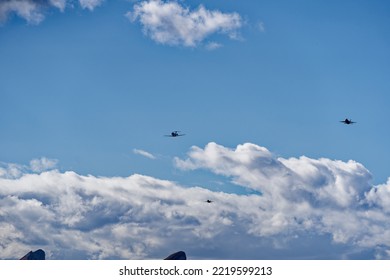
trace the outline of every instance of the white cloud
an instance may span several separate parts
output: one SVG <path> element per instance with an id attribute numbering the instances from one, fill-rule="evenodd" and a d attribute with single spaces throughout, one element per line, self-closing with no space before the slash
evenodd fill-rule
<path id="1" fill-rule="evenodd" d="M 62 11 L 64 11 L 64 10 L 66 6 L 67 0 L 50 0 L 49 3 L 53 6 L 57 8 Z"/>
<path id="2" fill-rule="evenodd" d="M 211 238 L 223 230 L 223 226 L 230 225 L 225 213 L 210 213 L 210 208 L 205 208 L 205 200 L 209 198 L 215 200 L 215 195 L 207 190 L 198 188 L 188 189 L 180 187 L 170 182 L 138 175 L 134 175 L 127 178 L 110 178 L 87 176 L 82 176 L 72 172 L 59 173 L 58 171 L 50 171 L 39 174 L 26 174 L 17 179 L 0 179 L 0 220 L 3 221 L 2 229 L 7 244 L 0 245 L 19 249 L 28 245 L 42 247 L 54 258 L 146 258 L 160 250 L 161 257 L 173 250 L 177 235 L 183 237 L 177 246 L 189 243 L 191 239 Z M 9 256 L 0 251 L 0 258 L 16 258 L 20 253 L 10 249 Z M 14 239 L 14 235 L 19 237 Z"/>
<path id="3" fill-rule="evenodd" d="M 0 2 L 0 22 L 5 22 L 9 17 L 9 16 L 14 14 L 24 19 L 31 24 L 38 24 L 45 19 L 45 14 L 46 10 L 51 8 L 55 8 L 61 11 L 61 12 L 65 11 L 66 7 L 73 7 L 72 2 L 74 1 L 68 0 L 4 0 Z M 79 3 L 82 8 L 92 10 L 101 4 L 105 0 L 79 0 Z"/>
<path id="4" fill-rule="evenodd" d="M 267 31 L 266 30 L 264 22 L 259 22 L 257 25 L 258 30 L 263 33 Z"/>
<path id="5" fill-rule="evenodd" d="M 215 42 L 211 42 L 207 44 L 206 47 L 207 50 L 214 50 L 218 49 L 222 47 L 222 44 Z"/>
<path id="6" fill-rule="evenodd" d="M 101 5 L 104 1 L 105 0 L 79 0 L 79 2 L 82 8 L 86 9 L 90 9 L 88 10 L 93 11 L 96 7 Z"/>
<path id="7" fill-rule="evenodd" d="M 37 173 L 41 173 L 41 172 L 56 168 L 56 166 L 58 162 L 58 160 L 54 159 L 49 159 L 45 157 L 41 157 L 43 158 L 35 159 L 31 160 L 29 166 L 25 165 L 12 163 L 4 163 L 0 162 L 0 178 L 4 178 L 11 179 L 20 178 L 24 174 L 27 172 L 31 171 Z"/>
<path id="8" fill-rule="evenodd" d="M 133 149 L 134 154 L 136 154 L 146 157 L 150 159 L 156 159 L 156 157 L 152 154 L 146 151 L 139 149 Z"/>
<path id="9" fill-rule="evenodd" d="M 347 162 L 322 158 L 318 159 L 312 159 L 305 157 L 284 159 L 274 157 L 266 148 L 248 143 L 238 146 L 233 150 L 214 143 L 210 143 L 203 149 L 196 147 L 192 147 L 188 154 L 188 158 L 183 160 L 178 158 L 174 159 L 176 166 L 184 170 L 205 169 L 217 174 L 225 176 L 231 179 L 233 183 L 260 191 L 262 200 L 261 207 L 269 217 L 266 222 L 254 224 L 250 232 L 260 235 L 276 234 L 285 231 L 297 231 L 303 229 L 332 235 L 334 242 L 345 243 L 368 244 L 366 240 L 371 240 L 370 246 L 390 245 L 387 239 L 383 238 L 390 229 L 389 225 L 379 226 L 389 218 L 383 211 L 389 212 L 388 203 L 390 199 L 390 193 L 388 184 L 375 187 L 371 185 L 371 173 L 361 164 L 351 160 Z M 371 207 L 367 208 L 368 203 Z"/>
<path id="10" fill-rule="evenodd" d="M 54 159 L 49 159 L 45 157 L 43 157 L 39 159 L 34 159 L 30 161 L 30 169 L 34 172 L 41 172 L 55 168 L 58 162 L 58 160 Z"/>
<path id="11" fill-rule="evenodd" d="M 237 184 L 260 191 L 261 195 L 242 195 L 211 191 L 202 187 L 185 187 L 173 182 L 135 174 L 128 177 L 107 177 L 83 176 L 71 171 L 61 172 L 53 170 L 31 175 L 29 167 L 18 167 L 18 176 L 0 176 L 0 258 L 17 259 L 30 250 L 45 249 L 48 259 L 162 259 L 174 251 L 184 250 L 191 259 L 223 258 L 234 259 L 293 258 L 357 258 L 359 252 L 367 258 L 388 258 L 390 249 L 389 203 L 390 199 L 389 183 L 376 186 L 370 185 L 371 175 L 362 165 L 353 161 L 344 162 L 330 159 L 290 158 L 277 158 L 267 149 L 254 144 L 247 143 L 232 149 L 210 142 L 205 148 L 192 147 L 185 159 L 175 158 L 176 166 L 188 172 L 200 168 L 220 175 L 223 181 L 225 177 Z M 8 172 L 10 165 L 3 164 L 2 173 Z M 207 199 L 214 200 L 212 204 L 204 203 Z"/>
<path id="12" fill-rule="evenodd" d="M 17 178 L 21 176 L 22 176 L 24 167 L 20 165 L 16 164 L 7 164 L 1 163 L 0 166 L 0 178 Z"/>
<path id="13" fill-rule="evenodd" d="M 372 205 L 379 205 L 383 208 L 386 213 L 390 213 L 390 178 L 389 178 L 386 184 L 383 184 L 371 189 L 368 193 L 367 196 L 368 202 Z"/>
<path id="14" fill-rule="evenodd" d="M 291 200 L 307 196 L 317 203 L 331 203 L 339 207 L 347 207 L 359 200 L 370 187 L 371 174 L 362 165 L 353 161 L 345 162 L 326 159 L 312 159 L 305 157 L 285 159 L 281 158 L 276 158 L 265 148 L 249 143 L 240 145 L 234 150 L 210 142 L 204 149 L 197 147 L 192 147 L 189 153 L 189 158 L 185 160 L 176 158 L 175 162 L 178 167 L 185 170 L 192 170 L 201 168 L 210 170 L 215 173 L 232 178 L 233 183 L 253 189 L 274 197 L 279 197 Z"/>
<path id="15" fill-rule="evenodd" d="M 44 15 L 42 10 L 45 6 L 41 4 L 42 3 L 37 1 L 23 0 L 22 1 L 18 0 L 11 0 L 5 1 L 0 2 L 0 20 L 3 22 L 7 20 L 9 14 L 15 14 L 20 17 L 25 19 L 28 23 L 36 24 L 40 23 L 44 19 Z"/>
<path id="16" fill-rule="evenodd" d="M 160 0 L 150 0 L 148 1 L 143 1 L 135 5 L 133 11 L 125 15 L 132 21 L 139 20 L 144 30 L 145 34 L 149 36 L 155 41 L 162 44 L 173 45 L 182 45 L 188 47 L 195 47 L 210 35 L 217 33 L 227 34 L 231 38 L 237 38 L 237 31 L 243 24 L 241 17 L 238 13 L 224 13 L 217 10 L 210 11 L 200 4 L 197 10 L 192 11 L 188 8 L 184 7 L 177 2 L 173 1 L 164 2 Z"/>

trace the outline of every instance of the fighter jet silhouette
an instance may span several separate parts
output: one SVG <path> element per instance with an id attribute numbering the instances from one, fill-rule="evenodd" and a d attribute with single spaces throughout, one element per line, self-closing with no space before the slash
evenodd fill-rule
<path id="1" fill-rule="evenodd" d="M 210 203 L 214 202 L 208 199 L 204 202 Z"/>
<path id="2" fill-rule="evenodd" d="M 180 131 L 172 131 L 171 134 L 167 135 L 165 135 L 163 136 L 170 137 L 177 137 L 186 135 L 184 134 L 180 134 Z"/>
<path id="3" fill-rule="evenodd" d="M 346 118 L 345 120 L 339 121 L 341 122 L 348 125 L 350 124 L 357 123 L 355 122 L 350 119 Z"/>

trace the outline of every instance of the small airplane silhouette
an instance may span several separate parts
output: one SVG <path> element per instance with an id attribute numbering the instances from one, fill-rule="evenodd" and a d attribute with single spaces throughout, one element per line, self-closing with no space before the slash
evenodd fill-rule
<path id="1" fill-rule="evenodd" d="M 355 122 L 350 119 L 346 118 L 346 119 L 339 122 L 344 122 L 342 123 L 349 125 L 350 124 L 357 123 Z"/>
<path id="2" fill-rule="evenodd" d="M 167 135 L 165 135 L 163 136 L 170 137 L 177 137 L 186 135 L 184 134 L 180 134 L 180 131 L 172 131 L 171 134 Z"/>
<path id="3" fill-rule="evenodd" d="M 204 202 L 210 203 L 214 202 L 208 199 Z"/>

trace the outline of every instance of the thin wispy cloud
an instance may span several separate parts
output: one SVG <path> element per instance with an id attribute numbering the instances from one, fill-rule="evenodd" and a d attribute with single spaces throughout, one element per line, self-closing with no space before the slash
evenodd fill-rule
<path id="1" fill-rule="evenodd" d="M 32 249 L 43 248 L 49 259 L 154 259 L 163 258 L 173 251 L 184 250 L 191 259 L 214 258 L 238 259 L 243 258 L 287 258 L 292 255 L 296 258 L 327 258 L 318 246 L 335 248 L 333 258 L 352 258 L 356 252 L 368 252 L 370 258 L 390 258 L 390 227 L 389 221 L 390 182 L 375 186 L 371 184 L 371 174 L 362 164 L 352 161 L 346 162 L 328 159 L 294 158 L 277 158 L 266 148 L 250 143 L 239 145 L 234 149 L 211 143 L 202 148 L 193 146 L 185 159 L 175 158 L 175 165 L 185 172 L 201 169 L 220 175 L 220 181 L 227 180 L 258 191 L 262 194 L 242 195 L 211 191 L 201 186 L 189 188 L 178 183 L 135 174 L 128 177 L 106 177 L 84 176 L 72 171 L 62 172 L 56 170 L 34 173 L 27 169 L 20 168 L 18 176 L 14 175 L 15 170 L 2 164 L 0 183 L 0 246 L 7 250 L 0 250 L 0 259 L 15 259 Z M 316 247 L 308 256 L 303 249 L 307 247 L 310 239 Z M 215 201 L 210 204 L 204 203 L 208 199 Z M 287 253 L 280 256 L 278 252 Z"/>
<path id="2" fill-rule="evenodd" d="M 0 23 L 5 22 L 12 16 L 17 16 L 24 19 L 30 24 L 39 24 L 45 19 L 45 15 L 49 9 L 56 9 L 63 12 L 68 8 L 73 7 L 73 1 L 69 0 L 4 0 L 0 2 Z M 79 0 L 78 2 L 80 6 L 84 9 L 94 10 L 97 6 L 101 5 L 104 0 Z"/>
<path id="3" fill-rule="evenodd" d="M 146 151 L 139 149 L 133 149 L 133 153 L 139 155 L 140 155 L 147 158 L 152 159 L 156 159 L 156 157 L 152 154 Z"/>
<path id="4" fill-rule="evenodd" d="M 208 37 L 216 33 L 225 34 L 231 38 L 237 38 L 237 33 L 244 23 L 241 17 L 238 13 L 226 13 L 216 10 L 208 10 L 202 5 L 193 11 L 178 2 L 174 1 L 148 0 L 150 1 L 143 1 L 134 5 L 133 11 L 127 13 L 126 16 L 133 22 L 138 21 L 142 26 L 144 33 L 157 43 L 168 45 L 178 45 L 188 47 L 196 47 Z"/>
<path id="5" fill-rule="evenodd" d="M 258 30 L 263 33 L 267 31 L 266 30 L 264 22 L 258 22 L 257 27 Z"/>
<path id="6" fill-rule="evenodd" d="M 211 51 L 214 50 L 221 48 L 223 45 L 219 43 L 215 42 L 211 42 L 206 45 L 206 49 Z"/>
<path id="7" fill-rule="evenodd" d="M 31 160 L 30 163 L 30 169 L 34 172 L 40 173 L 41 172 L 48 170 L 53 169 L 57 166 L 58 160 L 54 159 L 50 159 L 45 157 L 41 157 L 43 158 Z"/>
<path id="8" fill-rule="evenodd" d="M 8 163 L 0 163 L 0 178 L 16 178 L 20 177 L 23 173 L 23 166 L 16 164 Z"/>
<path id="9" fill-rule="evenodd" d="M 87 9 L 91 11 L 95 9 L 97 7 L 101 5 L 105 0 L 79 0 L 79 2 L 82 8 Z"/>

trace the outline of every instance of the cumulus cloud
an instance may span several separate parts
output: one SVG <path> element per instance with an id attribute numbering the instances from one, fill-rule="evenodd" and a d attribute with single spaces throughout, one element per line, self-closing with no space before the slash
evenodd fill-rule
<path id="1" fill-rule="evenodd" d="M 83 176 L 71 171 L 63 172 L 56 170 L 33 173 L 31 166 L 19 168 L 17 176 L 2 176 L 14 168 L 10 164 L 0 169 L 3 174 L 0 179 L 0 259 L 15 259 L 36 248 L 44 249 L 49 259 L 160 259 L 175 251 L 184 250 L 191 259 L 205 259 L 330 258 L 359 258 L 363 253 L 365 258 L 389 258 L 390 244 L 389 204 L 390 198 L 390 182 L 375 186 L 371 184 L 371 174 L 362 164 L 352 161 L 346 162 L 322 158 L 312 159 L 307 157 L 291 158 L 276 157 L 266 148 L 250 143 L 239 145 L 233 149 L 209 142 L 204 148 L 192 147 L 185 159 L 175 158 L 175 165 L 185 172 L 201 169 L 220 175 L 220 180 L 227 179 L 238 185 L 256 190 L 262 194 L 242 195 L 211 191 L 201 186 L 187 187 L 174 182 L 136 174 L 126 177 L 107 177 Z M 204 203 L 207 199 L 214 200 L 212 204 Z"/>
<path id="2" fill-rule="evenodd" d="M 49 9 L 54 8 L 60 10 L 62 13 L 66 8 L 67 6 L 72 7 L 73 1 L 69 0 L 4 0 L 0 2 L 0 22 L 4 22 L 8 19 L 10 15 L 16 15 L 24 19 L 31 24 L 38 24 L 45 19 L 45 12 Z M 79 0 L 79 3 L 82 8 L 92 10 L 96 7 L 100 5 L 105 0 Z"/>
<path id="3" fill-rule="evenodd" d="M 225 232 L 225 227 L 233 227 L 233 213 L 226 211 L 229 207 L 222 205 L 214 207 L 214 211 L 210 212 L 211 206 L 203 202 L 207 199 L 217 200 L 218 195 L 201 188 L 183 188 L 171 182 L 139 175 L 135 175 L 125 178 L 109 178 L 79 175 L 73 172 L 48 171 L 38 174 L 25 174 L 17 179 L 0 179 L 0 226 L 3 237 L 0 241 L 0 247 L 8 250 L 0 250 L 0 258 L 14 258 L 20 255 L 21 249 L 28 250 L 32 247 L 42 247 L 52 259 L 72 258 L 105 259 L 115 258 L 126 259 L 135 259 L 157 257 L 162 257 L 180 247 L 197 247 L 196 241 L 209 240 Z M 228 205 L 234 206 L 234 200 L 227 199 Z M 257 200 L 257 197 L 248 197 L 248 202 Z"/>
<path id="4" fill-rule="evenodd" d="M 194 146 L 189 153 L 189 158 L 185 160 L 176 158 L 175 162 L 178 167 L 185 170 L 192 170 L 202 168 L 210 170 L 214 173 L 230 177 L 233 183 L 250 188 L 270 196 L 288 199 L 298 199 L 302 197 L 310 197 L 318 203 L 332 204 L 338 207 L 349 207 L 359 200 L 370 187 L 371 174 L 363 165 L 353 161 L 345 162 L 327 159 L 312 159 L 305 157 L 287 159 L 274 157 L 270 151 L 263 147 L 249 143 L 238 145 L 235 150 L 224 147 L 215 143 L 210 143 L 203 149 Z"/>
<path id="5" fill-rule="evenodd" d="M 20 165 L 16 164 L 7 164 L 1 163 L 0 166 L 0 178 L 16 178 L 20 177 L 23 173 L 22 169 L 24 168 Z"/>
<path id="6" fill-rule="evenodd" d="M 146 151 L 139 149 L 133 149 L 134 154 L 136 154 L 146 157 L 150 159 L 156 159 L 156 157 L 152 154 Z"/>
<path id="7" fill-rule="evenodd" d="M 139 21 L 143 27 L 144 33 L 158 43 L 169 45 L 180 45 L 188 47 L 195 47 L 209 36 L 216 33 L 226 34 L 231 38 L 236 38 L 238 29 L 243 25 L 243 21 L 241 17 L 238 13 L 226 13 L 216 10 L 207 10 L 204 6 L 200 5 L 196 10 L 191 10 L 174 1 L 148 0 L 150 1 L 143 1 L 135 5 L 133 11 L 125 15 L 132 21 Z"/>
<path id="8" fill-rule="evenodd" d="M 15 0 L 11 0 L 7 1 L 0 1 L 0 20 L 3 22 L 7 20 L 9 14 L 15 14 L 20 17 L 23 18 L 30 23 L 37 24 L 41 22 L 44 18 L 42 9 L 46 6 L 45 5 L 49 4 L 48 2 L 43 4 L 42 2 L 32 1 L 27 0 L 23 1 Z"/>
<path id="9" fill-rule="evenodd" d="M 367 195 L 368 202 L 372 205 L 380 205 L 380 206 L 386 213 L 390 213 L 390 178 L 389 178 L 386 184 L 384 184 L 377 186 L 369 191 Z"/>
<path id="10" fill-rule="evenodd" d="M 312 159 L 303 156 L 299 158 L 277 158 L 265 148 L 251 143 L 239 145 L 234 149 L 227 148 L 215 143 L 209 143 L 204 149 L 197 147 L 192 147 L 188 154 L 188 158 L 183 160 L 178 158 L 175 159 L 176 166 L 184 170 L 204 169 L 229 178 L 235 184 L 256 190 L 262 193 L 260 207 L 269 215 L 269 219 L 260 223 L 254 223 L 249 232 L 262 236 L 288 231 L 294 232 L 303 229 L 314 232 L 331 234 L 334 242 L 374 246 L 390 246 L 389 239 L 385 238 L 390 232 L 390 227 L 385 224 L 388 214 L 388 204 L 390 196 L 389 184 L 374 186 L 370 183 L 372 177 L 369 171 L 361 164 L 351 160 L 347 162 L 323 158 L 319 159 Z"/>
<path id="11" fill-rule="evenodd" d="M 33 172 L 41 172 L 55 168 L 58 162 L 58 160 L 54 159 L 49 159 L 45 157 L 41 157 L 43 158 L 31 160 L 30 163 L 30 167 Z"/>
<path id="12" fill-rule="evenodd" d="M 55 159 L 51 159 L 44 157 L 40 158 L 31 160 L 29 165 L 25 165 L 12 163 L 4 163 L 0 162 L 0 178 L 18 178 L 20 177 L 27 172 L 29 172 L 40 173 L 40 172 L 56 168 L 58 162 L 59 161 Z"/>

